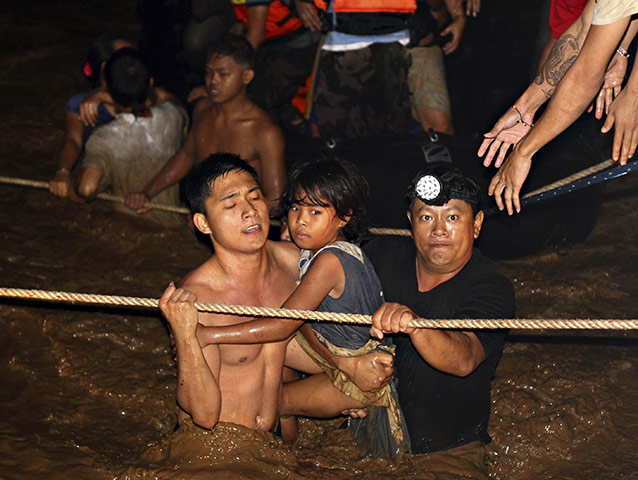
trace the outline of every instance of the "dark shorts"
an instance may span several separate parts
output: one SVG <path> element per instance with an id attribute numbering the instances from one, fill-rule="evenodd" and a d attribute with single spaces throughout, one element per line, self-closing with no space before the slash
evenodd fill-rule
<path id="1" fill-rule="evenodd" d="M 392 43 L 375 44 L 361 49 L 343 52 L 321 51 L 313 101 L 313 119 L 317 124 L 322 137 L 351 138 L 407 133 L 410 126 L 410 101 L 407 79 L 409 62 L 405 47 L 396 42 Z"/>

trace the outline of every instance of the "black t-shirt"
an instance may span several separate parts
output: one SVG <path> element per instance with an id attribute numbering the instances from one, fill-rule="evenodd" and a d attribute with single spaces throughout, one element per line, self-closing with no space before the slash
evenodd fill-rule
<path id="1" fill-rule="evenodd" d="M 477 440 L 487 443 L 491 440 L 487 432 L 490 410 L 490 383 L 503 349 L 506 332 L 491 330 L 474 330 L 485 351 L 486 359 L 475 371 L 465 377 L 459 377 L 439 371 L 426 363 L 413 346 L 407 335 L 396 335 L 394 339 L 396 346 L 395 371 L 400 403 L 405 416 L 414 454 L 426 453 L 453 448 Z M 364 249 L 380 277 L 386 301 L 406 305 L 422 318 L 511 318 L 515 313 L 513 284 L 494 264 L 475 249 L 470 260 L 456 276 L 428 292 L 419 292 L 416 274 L 416 248 L 411 238 L 383 237 L 369 242 Z"/>

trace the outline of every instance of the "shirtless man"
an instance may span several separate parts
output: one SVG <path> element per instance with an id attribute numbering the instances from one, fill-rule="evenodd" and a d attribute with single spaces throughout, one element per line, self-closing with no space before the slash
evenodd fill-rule
<path id="1" fill-rule="evenodd" d="M 262 430 L 271 430 L 277 422 L 284 359 L 287 342 L 247 345 L 211 345 L 201 348 L 197 338 L 197 325 L 220 326 L 242 323 L 252 319 L 247 317 L 204 313 L 198 314 L 193 305 L 194 301 L 279 307 L 296 287 L 299 252 L 292 243 L 267 241 L 269 222 L 267 206 L 253 170 L 235 156 L 221 154 L 197 168 L 198 180 L 189 175 L 185 186 L 191 207 L 195 228 L 210 236 L 215 252 L 208 260 L 185 277 L 178 288 L 170 284 L 160 300 L 160 307 L 170 325 L 177 347 L 178 376 L 177 395 L 179 423 L 189 415 L 195 424 L 205 428 L 212 428 L 220 421 L 231 422 Z"/>
<path id="2" fill-rule="evenodd" d="M 194 108 L 192 128 L 183 146 L 144 188 L 142 192 L 132 193 L 127 196 L 126 203 L 129 207 L 141 213 L 150 210 L 145 205 L 158 193 L 168 187 L 175 184 L 185 177 L 192 167 L 213 153 L 228 152 L 237 154 L 257 170 L 270 213 L 276 207 L 285 183 L 284 146 L 283 135 L 267 114 L 247 97 L 246 90 L 254 75 L 253 68 L 254 50 L 244 37 L 229 35 L 220 43 L 212 48 L 207 58 L 205 82 L 208 96 L 200 100 Z"/>
<path id="3" fill-rule="evenodd" d="M 234 325 L 249 322 L 252 317 L 197 313 L 193 301 L 275 307 L 281 306 L 294 290 L 298 279 L 299 249 L 290 242 L 268 242 L 269 221 L 267 207 L 254 170 L 234 154 L 215 154 L 198 165 L 186 179 L 185 188 L 195 227 L 209 236 L 215 253 L 203 264 L 187 275 L 177 288 L 171 283 L 161 298 L 160 307 L 171 327 L 177 350 L 178 373 L 177 396 L 179 422 L 190 416 L 195 424 L 205 428 L 212 428 L 220 421 L 236 423 L 255 429 L 270 430 L 275 427 L 279 414 L 282 395 L 282 376 L 287 345 L 297 345 L 289 339 L 280 342 L 231 345 L 212 344 L 201 347 L 198 338 L 198 325 L 213 327 Z M 361 377 L 364 371 L 377 383 L 369 388 L 376 388 L 388 379 L 381 362 L 387 361 L 382 352 L 365 355 L 366 360 L 344 359 L 340 362 L 347 374 Z"/>

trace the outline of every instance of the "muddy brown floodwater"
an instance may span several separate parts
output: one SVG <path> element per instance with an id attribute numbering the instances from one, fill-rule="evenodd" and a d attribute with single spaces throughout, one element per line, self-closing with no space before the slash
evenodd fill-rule
<path id="1" fill-rule="evenodd" d="M 0 479 L 194 478 L 247 478 L 434 479 L 467 478 L 449 465 L 430 463 L 426 457 L 408 457 L 398 464 L 361 458 L 337 421 L 303 421 L 301 439 L 288 448 L 269 435 L 226 425 L 212 433 L 189 427 L 173 435 L 175 370 L 166 329 L 157 312 L 85 307 L 2 300 L 0 312 Z M 633 333 L 571 333 L 514 331 L 510 337 L 493 383 L 492 442 L 488 447 L 492 479 L 586 479 L 638 478 L 638 337 Z M 0 184 L 0 282 L 6 286 L 138 296 L 158 297 L 169 281 L 179 279 L 210 254 L 187 227 L 166 230 L 114 211 L 107 201 L 76 206 L 39 190 Z M 81 2 L 51 0 L 46 2 L 5 2 L 0 17 L 2 35 L 0 81 L 0 175 L 48 181 L 55 168 L 54 155 L 63 138 L 63 103 L 75 90 L 73 72 L 91 39 L 105 30 L 123 31 L 135 39 L 138 34 L 133 1 Z M 546 249 L 526 258 L 499 262 L 516 284 L 518 318 L 637 318 L 638 218 L 638 178 L 630 176 L 608 183 L 596 226 L 588 238 L 562 255 Z M 533 41 L 538 1 L 484 2 L 482 32 L 470 31 L 475 46 L 514 25 L 519 44 L 498 46 L 529 52 L 522 47 Z M 494 72 L 494 86 L 509 85 L 504 72 Z M 490 112 L 475 128 L 479 130 L 496 117 Z M 461 128 L 469 123 L 467 114 L 460 121 Z"/>

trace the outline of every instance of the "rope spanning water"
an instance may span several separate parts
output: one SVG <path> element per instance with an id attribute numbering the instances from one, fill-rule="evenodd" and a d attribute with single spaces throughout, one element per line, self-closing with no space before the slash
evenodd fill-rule
<path id="1" fill-rule="evenodd" d="M 638 159 L 623 166 L 618 166 L 600 175 L 595 175 L 616 163 L 610 159 L 571 175 L 521 196 L 521 204 L 525 206 L 546 199 L 551 198 L 613 178 L 629 173 L 638 166 Z M 0 176 L 0 183 L 10 184 L 44 189 L 49 190 L 49 182 L 44 182 L 10 177 Z M 411 229 L 373 227 L 368 230 L 372 235 L 388 235 L 411 236 Z M 153 209 L 182 214 L 191 214 L 187 208 L 153 203 L 148 202 L 145 206 Z M 125 203 L 125 198 L 105 193 L 99 193 L 96 198 L 111 201 Z M 485 215 L 490 216 L 500 212 L 495 206 L 485 210 Z M 272 225 L 282 225 L 278 220 L 271 220 Z"/>
<path id="2" fill-rule="evenodd" d="M 469 319 L 429 319 L 419 318 L 411 321 L 409 326 L 417 328 L 446 329 L 524 329 L 528 330 L 549 329 L 574 330 L 638 330 L 638 319 Z M 195 306 L 198 311 L 246 316 L 295 319 L 313 321 L 372 325 L 371 316 L 367 315 L 292 309 L 196 302 Z M 105 305 L 111 306 L 140 307 L 154 309 L 159 308 L 159 299 L 108 295 L 0 287 L 0 297 L 9 298 L 32 299 L 56 302 Z"/>
<path id="3" fill-rule="evenodd" d="M 44 189 L 49 190 L 49 182 L 37 181 L 10 177 L 0 176 L 0 183 L 10 184 Z M 187 208 L 170 205 L 149 203 L 144 205 L 153 209 L 176 213 L 189 214 L 190 212 Z M 124 197 L 122 197 L 105 193 L 98 193 L 97 198 L 110 201 L 122 203 L 126 202 Z"/>

